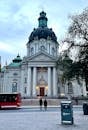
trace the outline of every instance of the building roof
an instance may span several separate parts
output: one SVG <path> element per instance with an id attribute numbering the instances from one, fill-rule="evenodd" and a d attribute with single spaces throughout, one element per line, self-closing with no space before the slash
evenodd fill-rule
<path id="1" fill-rule="evenodd" d="M 31 33 L 29 37 L 29 43 L 35 39 L 42 39 L 40 38 L 48 39 L 52 40 L 57 43 L 57 38 L 55 34 L 51 28 L 50 29 L 47 27 L 47 23 L 48 19 L 47 20 L 46 14 L 43 10 L 40 14 L 40 17 L 38 18 L 39 24 L 38 28 L 35 29 L 34 27 L 34 29 Z"/>
<path id="2" fill-rule="evenodd" d="M 22 58 L 21 60 L 21 58 L 18 54 L 17 56 L 14 60 L 13 58 L 12 64 L 11 62 L 7 67 L 17 67 L 21 65 Z"/>
<path id="3" fill-rule="evenodd" d="M 7 66 L 10 67 L 17 67 L 21 65 L 21 63 L 11 63 Z"/>
<path id="4" fill-rule="evenodd" d="M 15 59 L 13 59 L 13 63 L 18 63 L 22 61 L 21 56 L 20 58 L 19 53 Z"/>

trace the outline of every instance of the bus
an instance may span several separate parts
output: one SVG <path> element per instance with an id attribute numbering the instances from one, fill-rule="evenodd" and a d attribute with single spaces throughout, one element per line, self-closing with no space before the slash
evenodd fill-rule
<path id="1" fill-rule="evenodd" d="M 0 93 L 0 108 L 5 107 L 19 107 L 21 104 L 21 94 L 19 93 Z"/>

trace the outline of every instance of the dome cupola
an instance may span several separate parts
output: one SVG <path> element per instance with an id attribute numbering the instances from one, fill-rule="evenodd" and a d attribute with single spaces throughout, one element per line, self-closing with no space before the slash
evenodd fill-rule
<path id="1" fill-rule="evenodd" d="M 48 19 L 47 20 L 46 14 L 43 10 L 40 14 L 40 17 L 38 18 L 39 22 L 39 27 L 47 27 L 47 23 Z"/>
<path id="2" fill-rule="evenodd" d="M 13 63 L 18 63 L 22 61 L 22 60 L 19 55 L 19 53 L 15 59 L 13 59 Z"/>

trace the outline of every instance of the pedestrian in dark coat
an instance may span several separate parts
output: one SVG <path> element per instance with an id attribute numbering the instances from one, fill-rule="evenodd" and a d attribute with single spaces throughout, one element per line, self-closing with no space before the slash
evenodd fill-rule
<path id="1" fill-rule="evenodd" d="M 43 102 L 41 97 L 39 101 L 40 109 L 41 111 L 42 109 Z"/>
<path id="2" fill-rule="evenodd" d="M 47 100 L 45 98 L 44 103 L 44 109 L 47 110 Z"/>

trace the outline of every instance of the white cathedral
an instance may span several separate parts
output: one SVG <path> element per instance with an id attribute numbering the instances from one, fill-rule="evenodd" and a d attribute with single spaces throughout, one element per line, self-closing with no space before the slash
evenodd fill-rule
<path id="1" fill-rule="evenodd" d="M 9 93 L 20 92 L 23 97 L 35 98 L 36 97 L 41 96 L 53 97 L 57 97 L 62 94 L 64 95 L 71 94 L 74 96 L 81 95 L 86 95 L 86 89 L 83 84 L 81 86 L 79 85 L 75 82 L 73 82 L 73 84 L 64 86 L 59 82 L 58 81 L 58 74 L 60 77 L 60 73 L 61 72 L 57 71 L 56 64 L 58 57 L 58 51 L 59 45 L 57 41 L 57 38 L 55 34 L 52 29 L 47 27 L 47 22 L 48 20 L 44 11 L 43 10 L 40 14 L 40 16 L 38 19 L 38 27 L 33 30 L 30 35 L 29 38 L 27 45 L 27 56 L 22 59 L 21 59 L 19 55 L 8 65 L 2 68 L 0 74 L 0 93 Z"/>

